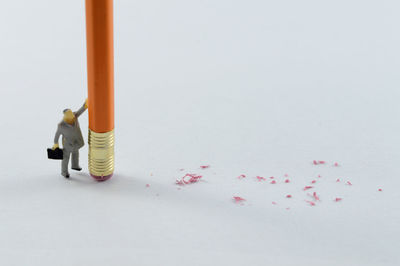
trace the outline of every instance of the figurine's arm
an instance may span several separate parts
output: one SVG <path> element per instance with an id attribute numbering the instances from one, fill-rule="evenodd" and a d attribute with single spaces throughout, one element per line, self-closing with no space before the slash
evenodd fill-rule
<path id="1" fill-rule="evenodd" d="M 87 98 L 84 104 L 80 109 L 75 112 L 75 116 L 78 118 L 88 107 L 88 105 Z"/>
<path id="2" fill-rule="evenodd" d="M 54 140 L 54 144 L 52 148 L 53 150 L 57 148 L 59 148 L 59 143 L 58 145 L 59 138 L 61 134 L 60 126 L 59 125 L 55 134 Z"/>

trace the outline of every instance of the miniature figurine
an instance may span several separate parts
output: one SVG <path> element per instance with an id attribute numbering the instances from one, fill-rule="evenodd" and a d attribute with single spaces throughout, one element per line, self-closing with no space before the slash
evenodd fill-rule
<path id="1" fill-rule="evenodd" d="M 78 117 L 88 108 L 88 104 L 87 99 L 83 106 L 78 110 L 76 112 L 72 112 L 71 109 L 65 109 L 63 112 L 64 116 L 62 121 L 58 125 L 54 140 L 53 150 L 60 148 L 58 143 L 60 135 L 62 135 L 63 151 L 63 157 L 61 165 L 61 175 L 65 177 L 65 178 L 69 178 L 68 166 L 70 157 L 72 153 L 72 163 L 71 168 L 77 171 L 81 171 L 82 169 L 79 165 L 79 149 L 84 146 L 84 141 L 78 121 Z"/>

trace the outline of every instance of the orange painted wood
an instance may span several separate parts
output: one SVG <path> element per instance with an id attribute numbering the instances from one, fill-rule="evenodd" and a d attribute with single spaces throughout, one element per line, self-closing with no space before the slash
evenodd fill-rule
<path id="1" fill-rule="evenodd" d="M 86 0 L 86 15 L 87 49 L 87 63 L 88 85 L 89 128 L 93 131 L 100 133 L 108 132 L 114 129 L 114 63 L 113 30 L 113 0 Z"/>

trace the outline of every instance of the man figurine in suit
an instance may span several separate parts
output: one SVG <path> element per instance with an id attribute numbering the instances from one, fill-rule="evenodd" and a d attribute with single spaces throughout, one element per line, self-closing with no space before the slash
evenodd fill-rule
<path id="1" fill-rule="evenodd" d="M 79 149 L 84 146 L 84 141 L 78 121 L 78 117 L 87 109 L 88 106 L 87 99 L 84 104 L 80 109 L 73 113 L 70 109 L 66 109 L 63 111 L 64 115 L 63 119 L 58 125 L 54 140 L 54 144 L 52 148 L 54 150 L 60 147 L 58 143 L 60 135 L 62 135 L 63 151 L 63 157 L 61 169 L 61 173 L 65 178 L 69 178 L 68 166 L 70 157 L 72 153 L 72 164 L 71 168 L 74 170 L 81 171 L 82 169 L 79 165 Z"/>

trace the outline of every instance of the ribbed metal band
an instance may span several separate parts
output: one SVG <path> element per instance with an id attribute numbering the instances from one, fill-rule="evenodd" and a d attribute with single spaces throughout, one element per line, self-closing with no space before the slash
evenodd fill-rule
<path id="1" fill-rule="evenodd" d="M 104 133 L 97 133 L 89 129 L 89 170 L 92 175 L 101 177 L 106 176 L 113 174 L 114 168 L 114 130 Z"/>

